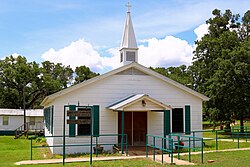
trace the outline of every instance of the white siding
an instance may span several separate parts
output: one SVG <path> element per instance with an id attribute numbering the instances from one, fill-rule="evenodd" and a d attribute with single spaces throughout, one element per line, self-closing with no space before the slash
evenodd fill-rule
<path id="1" fill-rule="evenodd" d="M 5 130 L 12 131 L 16 129 L 22 125 L 23 125 L 24 120 L 24 116 L 9 116 L 8 115 L 9 119 L 8 125 L 3 125 L 3 116 L 0 116 L 0 130 Z M 43 121 L 43 117 L 35 117 L 36 122 L 37 121 L 41 121 L 41 122 Z M 29 122 L 29 117 L 28 118 L 27 116 L 26 121 Z"/>
<path id="2" fill-rule="evenodd" d="M 3 125 L 3 116 L 0 116 L 0 130 L 7 130 L 12 131 L 14 130 L 23 124 L 23 118 L 24 120 L 23 116 L 9 116 L 8 115 L 9 119 L 8 125 Z"/>
<path id="3" fill-rule="evenodd" d="M 106 110 L 105 107 L 114 102 L 129 95 L 139 93 L 148 94 L 150 97 L 173 107 L 184 107 L 186 105 L 191 105 L 191 130 L 202 130 L 202 100 L 174 86 L 160 80 L 152 76 L 146 75 L 114 75 L 107 78 L 97 81 L 92 84 L 71 92 L 55 99 L 52 105 L 54 105 L 54 135 L 62 135 L 64 105 L 73 104 L 87 105 L 100 105 L 100 134 L 117 133 L 118 130 L 117 125 L 118 120 L 116 112 Z M 163 135 L 163 117 L 162 113 L 148 112 L 148 133 L 158 135 Z M 78 137 L 66 139 L 68 142 L 76 144 L 79 143 L 89 143 L 89 137 Z M 100 142 L 106 142 L 113 143 L 117 142 L 117 138 L 110 138 L 104 139 L 100 139 Z M 71 153 L 83 151 L 85 149 L 77 149 L 72 147 L 67 150 Z M 56 139 L 53 144 L 57 144 L 61 143 L 62 139 Z M 69 129 L 68 130 L 69 125 L 66 124 L 66 135 L 68 135 Z M 58 153 L 61 151 L 55 151 Z"/>
<path id="4" fill-rule="evenodd" d="M 163 125 L 164 127 L 163 118 L 163 113 L 161 112 L 150 112 L 149 110 L 148 115 L 148 134 L 159 136 L 163 136 Z M 159 146 L 161 146 L 161 141 L 160 139 L 156 139 L 155 144 Z M 152 138 L 149 137 L 148 139 L 150 139 L 147 141 L 151 144 L 153 144 Z"/>

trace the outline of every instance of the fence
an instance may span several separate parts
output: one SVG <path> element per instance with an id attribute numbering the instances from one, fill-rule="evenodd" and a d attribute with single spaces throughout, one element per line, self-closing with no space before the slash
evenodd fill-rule
<path id="1" fill-rule="evenodd" d="M 155 149 L 157 149 L 161 150 L 162 160 L 162 164 L 163 162 L 163 156 L 164 152 L 167 152 L 171 158 L 171 164 L 173 164 L 173 139 L 160 136 L 150 135 L 151 134 L 146 134 L 146 157 L 148 157 L 148 147 L 154 148 L 153 149 L 153 158 L 155 161 Z M 160 139 L 161 141 L 162 147 L 156 146 L 156 139 Z M 168 148 L 164 147 L 166 142 L 168 142 Z M 152 143 L 149 142 L 149 138 L 152 138 Z"/>
<path id="2" fill-rule="evenodd" d="M 92 164 L 92 150 L 94 145 L 96 150 L 96 157 L 98 157 L 98 145 L 101 144 L 103 146 L 107 145 L 106 146 L 110 145 L 112 146 L 116 144 L 117 143 L 100 143 L 99 140 L 100 137 L 107 137 L 114 136 L 114 137 L 118 136 L 122 136 L 122 134 L 100 134 L 99 137 L 95 137 L 96 139 L 94 144 L 92 139 L 90 144 L 65 144 L 64 146 L 64 142 L 62 142 L 63 144 L 62 145 L 44 146 L 33 146 L 33 140 L 31 137 L 30 147 L 30 159 L 33 160 L 33 153 L 32 149 L 34 148 L 57 147 L 63 147 L 61 148 L 70 147 L 90 147 L 90 164 Z M 127 134 L 123 134 L 123 135 L 125 138 L 125 143 L 121 143 L 121 147 L 122 151 L 121 153 L 123 154 L 124 146 L 125 144 L 126 150 L 126 156 L 128 156 L 128 139 Z M 61 138 L 68 137 L 70 136 L 46 136 L 46 138 L 52 138 L 50 137 L 57 138 Z M 63 156 L 63 164 L 64 166 L 65 158 L 65 152 L 64 150 L 62 154 Z"/>
<path id="3" fill-rule="evenodd" d="M 237 148 L 240 148 L 240 139 L 245 139 L 246 142 L 248 142 L 248 138 L 250 138 L 250 127 L 232 127 L 232 132 L 226 132 L 223 130 L 211 130 L 193 131 L 191 132 L 194 137 L 201 133 L 211 133 L 212 135 L 213 136 L 208 135 L 211 136 L 207 138 L 203 138 L 203 141 L 215 141 L 215 150 L 218 151 L 219 149 L 219 141 L 229 141 L 230 143 L 230 139 L 233 143 L 237 138 Z M 242 129 L 244 129 L 244 132 L 241 132 Z M 195 147 L 195 142 L 194 145 Z M 230 147 L 229 149 L 231 149 Z"/>
<path id="4" fill-rule="evenodd" d="M 173 140 L 174 145 L 177 149 L 178 153 L 178 159 L 180 159 L 180 149 L 184 148 L 188 149 L 188 159 L 190 163 L 191 161 L 191 151 L 201 150 L 201 160 L 202 164 L 204 160 L 203 154 L 204 148 L 203 143 L 203 139 L 202 137 L 188 136 L 184 136 L 180 134 L 173 133 L 168 135 L 170 139 L 174 137 L 178 138 L 175 140 Z M 200 145 L 199 147 L 195 147 L 197 146 L 196 142 L 200 143 Z M 188 141 L 188 146 L 185 146 L 184 143 L 187 143 Z M 183 145 L 182 143 L 183 141 Z"/>
<path id="5" fill-rule="evenodd" d="M 44 128 L 44 123 L 42 122 L 26 122 L 26 123 L 22 125 L 16 129 L 15 130 L 15 138 L 17 138 L 23 135 L 23 133 L 26 133 L 31 132 L 37 134 L 35 133 L 39 133 L 42 132 L 43 134 Z"/>

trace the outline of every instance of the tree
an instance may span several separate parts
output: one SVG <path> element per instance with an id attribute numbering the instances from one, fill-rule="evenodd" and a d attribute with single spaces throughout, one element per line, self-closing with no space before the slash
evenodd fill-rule
<path id="1" fill-rule="evenodd" d="M 0 107 L 5 108 L 40 108 L 40 104 L 43 99 L 47 96 L 51 94 L 61 90 L 67 87 L 72 85 L 73 75 L 73 70 L 68 66 L 66 67 L 61 64 L 55 64 L 48 61 L 43 62 L 41 68 L 38 63 L 34 62 L 27 62 L 27 58 L 20 56 L 16 57 L 10 56 L 3 59 L 5 60 L 0 60 Z"/>
<path id="2" fill-rule="evenodd" d="M 28 108 L 32 105 L 34 104 L 37 94 L 37 89 L 34 89 L 39 81 L 38 78 L 40 71 L 39 65 L 37 63 L 33 62 L 28 63 L 26 59 L 26 58 L 19 56 L 16 58 L 12 56 L 8 57 L 6 57 L 6 59 L 0 61 L 0 81 L 1 88 L 0 90 L 2 106 L 8 108 L 23 108 L 24 112 L 24 129 L 26 129 L 26 108 Z"/>
<path id="3" fill-rule="evenodd" d="M 45 97 L 49 95 L 59 91 L 73 85 L 74 76 L 73 78 L 74 71 L 69 66 L 65 66 L 60 63 L 55 64 L 55 63 L 47 61 L 42 62 L 40 66 L 37 62 L 28 62 L 26 58 L 21 56 L 14 57 L 12 56 L 8 56 L 4 60 L 0 60 L 0 108 L 21 108 L 25 109 L 34 108 L 41 108 L 40 104 Z M 91 71 L 88 67 L 84 66 L 76 67 L 75 73 L 76 77 L 75 78 L 76 83 L 79 83 L 83 81 L 99 75 Z"/>
<path id="4" fill-rule="evenodd" d="M 75 84 L 76 84 L 80 83 L 84 81 L 92 78 L 99 75 L 99 73 L 95 73 L 91 71 L 88 67 L 84 66 L 79 66 L 81 67 L 76 67 L 75 72 L 76 75 L 75 80 Z"/>
<path id="5" fill-rule="evenodd" d="M 210 97 L 210 101 L 205 104 L 205 114 L 207 112 L 212 121 L 218 121 L 230 123 L 230 119 L 234 117 L 241 120 L 241 125 L 243 125 L 243 117 L 250 115 L 249 110 L 249 99 L 250 91 L 249 87 L 250 83 L 250 60 L 249 35 L 250 11 L 246 12 L 241 23 L 239 14 L 233 15 L 230 10 L 226 10 L 223 15 L 220 10 L 216 9 L 212 12 L 214 16 L 206 22 L 209 26 L 209 32 L 199 41 L 195 42 L 197 46 L 194 55 L 194 61 L 192 67 L 194 78 L 194 85 L 196 85 L 196 90 Z"/>
<path id="6" fill-rule="evenodd" d="M 176 81 L 193 89 L 194 85 L 193 86 L 193 81 L 191 68 L 186 66 L 187 65 L 182 65 L 178 67 L 171 67 L 167 68 L 161 67 L 153 68 L 151 67 L 149 68 L 167 77 Z"/>
<path id="7" fill-rule="evenodd" d="M 71 66 L 64 66 L 60 63 L 55 64 L 51 62 L 47 61 L 43 61 L 45 62 L 42 62 L 43 74 L 47 77 L 49 76 L 55 82 L 57 82 L 57 86 L 60 86 L 57 88 L 58 90 L 61 89 L 66 88 L 72 85 L 73 75 L 73 70 L 69 67 Z"/>
<path id="8" fill-rule="evenodd" d="M 31 62 L 28 63 L 25 57 L 21 57 L 21 56 L 16 57 L 10 56 L 11 57 L 6 57 L 5 60 L 0 60 L 0 75 L 1 95 L 2 107 L 13 108 L 23 108 L 25 104 L 28 108 L 33 105 L 34 101 L 33 99 L 36 95 L 37 92 L 33 89 L 37 83 L 39 79 L 38 76 L 40 73 L 39 63 Z"/>

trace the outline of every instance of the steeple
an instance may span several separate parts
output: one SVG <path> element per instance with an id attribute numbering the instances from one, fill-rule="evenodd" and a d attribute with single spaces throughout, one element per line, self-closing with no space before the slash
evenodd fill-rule
<path id="1" fill-rule="evenodd" d="M 135 35 L 134 31 L 131 17 L 130 12 L 130 8 L 131 6 L 129 2 L 128 3 L 126 6 L 128 7 L 127 16 L 126 18 L 124 32 L 122 38 L 120 50 L 120 55 L 121 59 L 120 59 L 123 64 L 124 65 L 128 64 L 132 62 L 138 62 L 138 50 Z"/>

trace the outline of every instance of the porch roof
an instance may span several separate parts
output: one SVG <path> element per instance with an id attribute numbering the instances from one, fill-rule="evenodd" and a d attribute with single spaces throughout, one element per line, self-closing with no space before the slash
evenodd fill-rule
<path id="1" fill-rule="evenodd" d="M 116 111 L 133 111 L 138 110 L 142 111 L 149 110 L 160 110 L 171 109 L 171 106 L 165 104 L 153 98 L 146 94 L 135 94 L 128 96 L 117 101 L 118 102 L 113 103 L 106 107 L 108 109 Z M 136 106 L 139 102 L 140 104 Z M 150 105 L 146 104 L 148 103 L 152 105 Z M 134 108 L 133 106 L 134 104 Z"/>

